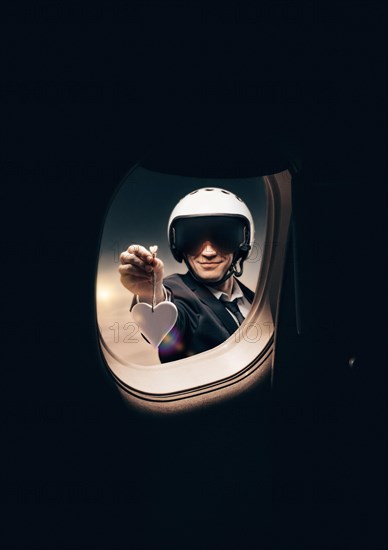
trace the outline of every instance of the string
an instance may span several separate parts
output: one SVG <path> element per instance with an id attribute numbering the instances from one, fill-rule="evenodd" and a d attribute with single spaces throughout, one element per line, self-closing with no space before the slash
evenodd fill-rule
<path id="1" fill-rule="evenodd" d="M 152 272 L 152 312 L 154 311 L 155 303 L 155 276 L 153 270 Z"/>
<path id="2" fill-rule="evenodd" d="M 153 269 L 151 274 L 152 280 L 152 303 L 151 308 L 152 312 L 154 312 L 155 304 L 155 276 L 154 271 Z M 157 250 L 158 249 L 157 245 L 154 245 L 149 248 L 152 255 L 153 260 L 155 259 Z"/>

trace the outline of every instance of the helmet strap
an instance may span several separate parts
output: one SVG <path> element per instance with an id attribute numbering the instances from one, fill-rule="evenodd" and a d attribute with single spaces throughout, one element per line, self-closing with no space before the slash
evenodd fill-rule
<path id="1" fill-rule="evenodd" d="M 236 265 L 238 261 L 238 260 L 232 263 L 231 267 L 233 271 L 234 276 L 239 277 L 243 274 L 243 261 L 240 257 L 240 260 L 239 271 L 236 270 Z"/>

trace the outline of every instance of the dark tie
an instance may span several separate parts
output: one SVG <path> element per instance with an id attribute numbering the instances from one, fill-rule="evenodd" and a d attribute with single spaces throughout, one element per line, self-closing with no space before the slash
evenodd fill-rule
<path id="1" fill-rule="evenodd" d="M 237 304 L 238 297 L 232 301 L 230 301 L 222 300 L 222 301 L 227 309 L 232 312 L 237 319 L 240 326 L 244 320 L 244 317 L 241 312 Z"/>

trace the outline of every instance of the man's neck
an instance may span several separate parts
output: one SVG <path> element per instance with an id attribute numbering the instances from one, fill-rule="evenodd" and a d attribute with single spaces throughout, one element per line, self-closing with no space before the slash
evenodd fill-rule
<path id="1" fill-rule="evenodd" d="M 216 289 L 226 293 L 227 294 L 229 299 L 231 298 L 234 281 L 233 277 L 229 277 L 228 279 L 218 286 L 214 287 Z"/>

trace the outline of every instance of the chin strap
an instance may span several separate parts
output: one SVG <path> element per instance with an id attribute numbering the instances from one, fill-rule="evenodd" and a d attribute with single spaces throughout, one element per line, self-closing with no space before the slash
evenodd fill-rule
<path id="1" fill-rule="evenodd" d="M 243 263 L 240 258 L 239 260 L 234 260 L 228 270 L 225 274 L 220 280 L 212 282 L 206 282 L 202 279 L 198 277 L 190 265 L 185 254 L 183 254 L 183 258 L 188 269 L 191 274 L 195 280 L 203 284 L 206 284 L 206 286 L 215 287 L 223 283 L 232 276 L 240 277 L 243 273 Z M 239 270 L 236 269 L 236 265 L 240 259 L 240 263 Z"/>

